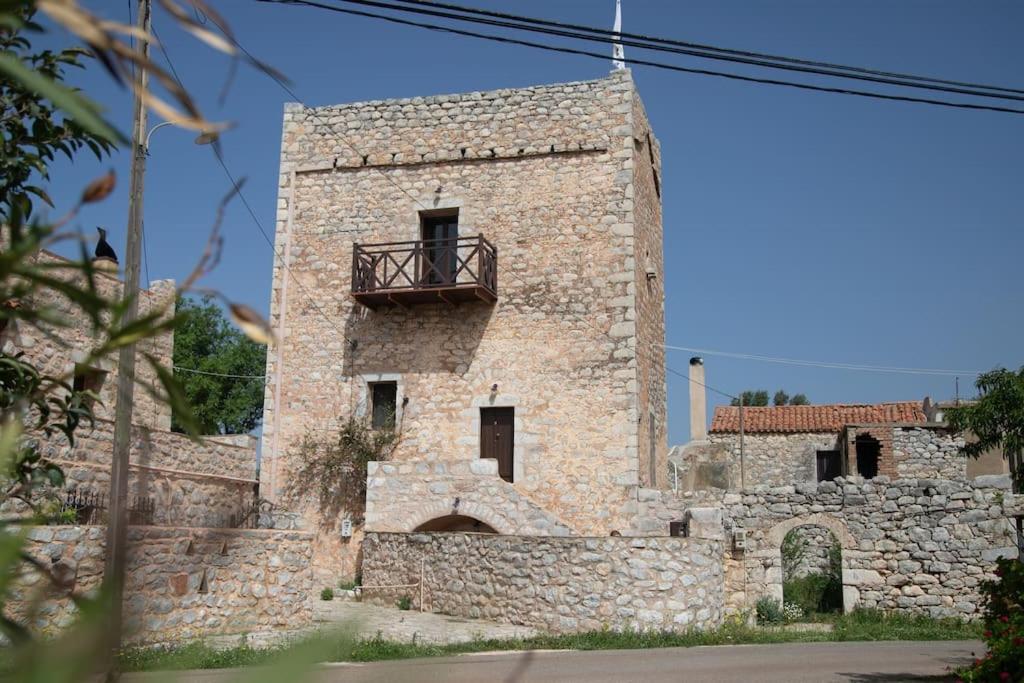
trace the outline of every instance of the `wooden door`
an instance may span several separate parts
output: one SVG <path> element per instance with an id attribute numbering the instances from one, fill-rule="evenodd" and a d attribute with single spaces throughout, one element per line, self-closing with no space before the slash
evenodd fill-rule
<path id="1" fill-rule="evenodd" d="M 514 459 L 514 409 L 510 407 L 496 407 L 494 408 L 481 408 L 481 443 L 480 458 L 497 458 L 499 476 L 506 481 L 513 482 Z"/>
<path id="2" fill-rule="evenodd" d="M 422 224 L 422 238 L 425 242 L 424 247 L 423 280 L 424 284 L 437 285 L 445 285 L 454 283 L 457 261 L 458 215 L 438 216 L 424 217 Z"/>

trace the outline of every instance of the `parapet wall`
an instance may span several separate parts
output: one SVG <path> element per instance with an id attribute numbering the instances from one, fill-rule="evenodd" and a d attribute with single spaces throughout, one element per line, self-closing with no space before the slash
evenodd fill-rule
<path id="1" fill-rule="evenodd" d="M 177 526 L 223 526 L 231 515 L 238 516 L 253 504 L 255 484 L 255 452 L 253 448 L 236 446 L 216 440 L 195 441 L 182 434 L 136 426 L 133 430 L 130 454 L 130 495 L 153 498 L 154 505 L 152 524 Z M 100 493 L 108 492 L 113 446 L 113 422 L 97 419 L 93 426 L 84 425 L 77 430 L 73 447 L 61 433 L 42 444 L 42 456 L 63 468 L 69 487 Z"/>
<path id="2" fill-rule="evenodd" d="M 465 533 L 402 534 L 369 532 L 363 542 L 363 599 L 393 604 L 398 597 L 409 597 L 414 607 L 462 617 L 489 619 L 530 626 L 556 633 L 610 629 L 677 630 L 716 627 L 721 621 L 723 598 L 722 542 L 694 538 L 556 537 L 531 537 Z"/>
<path id="3" fill-rule="evenodd" d="M 299 532 L 220 530 L 178 528 L 130 527 L 125 600 L 125 633 L 128 644 L 152 644 L 217 635 L 251 633 L 276 629 L 293 629 L 309 625 L 312 617 L 311 596 L 313 591 L 310 535 Z M 28 552 L 71 583 L 76 594 L 89 593 L 99 586 L 103 574 L 105 551 L 105 528 L 96 526 L 77 527 L 49 526 L 30 530 Z M 76 610 L 71 600 L 52 593 L 33 625 L 41 634 L 53 633 L 72 623 Z M 46 584 L 27 564 L 4 611 L 9 616 L 23 616 L 29 603 Z"/>

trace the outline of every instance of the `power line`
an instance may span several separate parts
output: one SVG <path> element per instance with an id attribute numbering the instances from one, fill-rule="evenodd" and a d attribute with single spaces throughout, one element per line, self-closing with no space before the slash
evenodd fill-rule
<path id="1" fill-rule="evenodd" d="M 972 370 L 954 370 L 884 366 L 823 361 L 816 361 L 729 352 L 665 344 L 664 349 L 675 350 L 739 359 L 801 366 L 860 371 L 867 371 L 885 373 L 928 375 L 949 376 L 975 376 L 983 373 Z"/>
<path id="2" fill-rule="evenodd" d="M 651 43 L 690 48 L 695 50 L 776 61 L 784 63 L 830 69 L 842 70 L 856 73 L 956 86 L 978 88 L 1011 93 L 1024 94 L 1024 89 L 1017 89 L 936 78 L 839 64 L 721 47 L 679 40 L 662 38 L 627 32 L 616 32 L 606 29 L 553 21 L 474 8 L 454 4 L 422 0 L 392 0 L 403 4 L 441 8 L 469 14 L 524 22 L 537 25 L 583 31 L 617 39 L 634 39 Z M 712 59 L 711 55 L 701 55 Z"/>
<path id="3" fill-rule="evenodd" d="M 695 57 L 703 59 L 750 65 L 787 71 L 850 79 L 876 83 L 998 99 L 1024 101 L 1024 90 L 1014 93 L 1013 89 L 907 75 L 894 76 L 853 67 L 809 63 L 805 60 L 782 59 L 766 55 L 743 54 L 738 51 L 695 46 L 681 41 L 630 35 L 595 28 L 507 14 L 511 20 L 482 18 L 465 14 L 489 17 L 495 14 L 482 10 L 420 0 L 404 2 L 417 7 L 405 7 L 378 0 L 334 0 L 339 2 L 490 26 L 536 33 L 605 44 L 618 44 L 623 46 Z M 464 14 L 425 8 L 456 9 Z"/>
<path id="4" fill-rule="evenodd" d="M 225 161 L 218 145 L 214 143 L 212 147 L 214 155 L 226 176 L 261 234 L 279 261 L 283 269 L 291 276 L 293 281 L 305 295 L 307 301 L 344 340 L 354 346 L 355 342 L 348 337 L 323 310 L 313 299 L 311 293 L 294 274 L 283 256 L 277 249 L 273 242 Z M 162 40 L 153 27 L 153 33 L 174 78 L 181 88 L 185 87 Z M 265 73 L 273 75 L 269 70 L 264 69 Z M 252 60 L 258 64 L 258 60 Z"/>
<path id="5" fill-rule="evenodd" d="M 627 63 L 685 73 L 718 77 L 737 81 L 789 87 L 804 90 L 840 94 L 884 100 L 926 104 L 944 107 L 1018 114 L 1024 114 L 1024 109 L 943 100 L 858 90 L 842 87 L 822 86 L 770 78 L 747 76 L 740 74 L 688 67 L 627 57 L 621 60 Z M 256 0 L 260 2 L 290 6 L 302 5 L 348 15 L 367 17 L 392 23 L 508 44 L 514 44 L 558 53 L 579 55 L 607 61 L 609 56 L 601 53 L 470 31 L 415 21 L 374 13 L 328 5 L 310 0 Z"/>
<path id="6" fill-rule="evenodd" d="M 196 370 L 189 368 L 183 368 L 179 366 L 173 366 L 173 369 L 181 373 L 192 373 L 195 375 L 205 375 L 209 377 L 224 377 L 241 380 L 262 380 L 266 382 L 266 375 L 231 375 L 224 373 L 209 373 L 204 370 Z"/>

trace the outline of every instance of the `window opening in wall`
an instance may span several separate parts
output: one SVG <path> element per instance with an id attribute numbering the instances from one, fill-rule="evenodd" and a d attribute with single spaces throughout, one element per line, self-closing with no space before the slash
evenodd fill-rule
<path id="1" fill-rule="evenodd" d="M 377 382 L 370 384 L 371 410 L 371 428 L 376 429 L 391 429 L 395 426 L 397 410 L 397 382 Z"/>
<path id="2" fill-rule="evenodd" d="M 878 440 L 868 435 L 859 435 L 855 441 L 855 448 L 857 471 L 859 475 L 865 479 L 871 479 L 877 476 L 878 472 L 880 451 L 880 444 Z"/>
<path id="3" fill-rule="evenodd" d="M 97 369 L 82 365 L 76 365 L 72 385 L 75 392 L 91 392 L 98 397 L 102 388 L 105 379 L 106 373 Z M 87 398 L 83 401 L 88 405 L 92 405 L 95 399 L 91 398 Z"/>
<path id="4" fill-rule="evenodd" d="M 816 452 L 817 464 L 817 481 L 831 481 L 842 475 L 841 458 L 840 450 L 820 450 Z"/>
<path id="5" fill-rule="evenodd" d="M 670 531 L 669 535 L 675 537 L 689 537 L 690 533 L 689 526 L 689 520 L 684 520 L 680 521 L 670 521 Z"/>
<path id="6" fill-rule="evenodd" d="M 420 274 L 422 285 L 442 285 L 455 283 L 458 260 L 458 209 L 441 212 L 421 212 L 421 235 L 424 243 Z"/>

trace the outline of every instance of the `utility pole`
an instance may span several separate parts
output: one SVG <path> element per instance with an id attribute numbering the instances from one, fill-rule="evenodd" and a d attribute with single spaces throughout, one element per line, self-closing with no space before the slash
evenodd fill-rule
<path id="1" fill-rule="evenodd" d="M 108 678 L 116 673 L 116 658 L 121 645 L 123 616 L 123 594 L 127 555 L 127 511 L 129 460 L 131 441 L 135 371 L 135 344 L 129 344 L 119 349 L 112 465 L 110 480 L 109 515 L 106 544 L 105 582 L 109 592 L 109 645 Z M 137 317 L 139 286 L 144 177 L 146 158 L 144 142 L 147 130 L 147 113 L 141 95 L 148 85 L 148 72 L 138 65 L 134 71 L 132 149 L 126 245 L 124 253 L 124 283 L 122 296 L 128 307 L 123 322 L 127 325 Z M 148 35 L 151 29 L 151 0 L 138 0 L 138 26 Z M 147 61 L 149 56 L 149 41 L 140 37 L 139 49 Z"/>
<path id="2" fill-rule="evenodd" d="M 742 391 L 738 399 L 739 433 L 740 463 L 741 475 L 741 491 L 745 491 L 746 487 L 745 482 L 745 455 L 744 432 L 744 416 L 743 406 L 744 399 Z"/>

